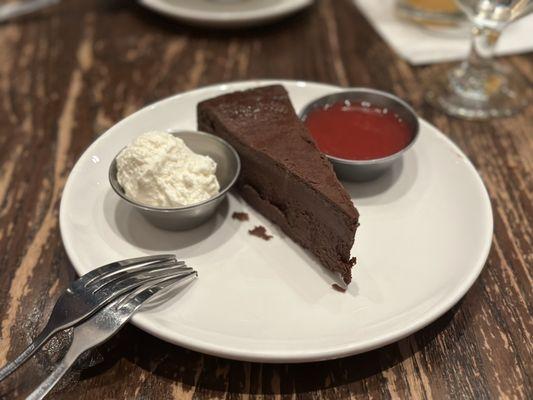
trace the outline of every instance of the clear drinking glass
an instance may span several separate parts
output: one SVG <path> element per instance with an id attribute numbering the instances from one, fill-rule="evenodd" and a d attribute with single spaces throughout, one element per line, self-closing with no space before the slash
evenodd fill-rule
<path id="1" fill-rule="evenodd" d="M 509 67 L 500 65 L 493 58 L 494 48 L 503 29 L 514 20 L 533 11 L 533 0 L 455 0 L 473 24 L 471 49 L 468 58 L 457 67 L 441 78 L 437 77 L 427 94 L 427 98 L 430 103 L 451 115 L 471 119 L 485 119 L 512 115 L 527 105 L 527 97 L 528 83 L 518 73 L 514 73 Z"/>

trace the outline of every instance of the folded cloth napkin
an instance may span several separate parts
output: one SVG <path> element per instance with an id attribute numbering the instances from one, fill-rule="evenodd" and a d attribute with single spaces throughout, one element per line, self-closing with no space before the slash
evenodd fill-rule
<path id="1" fill-rule="evenodd" d="M 450 28 L 430 29 L 399 19 L 395 12 L 395 0 L 354 0 L 354 2 L 384 40 L 403 58 L 413 65 L 419 65 L 464 59 L 469 50 L 470 44 L 469 26 Z M 511 23 L 504 31 L 497 44 L 496 55 L 503 55 L 533 51 L 533 14 Z"/>

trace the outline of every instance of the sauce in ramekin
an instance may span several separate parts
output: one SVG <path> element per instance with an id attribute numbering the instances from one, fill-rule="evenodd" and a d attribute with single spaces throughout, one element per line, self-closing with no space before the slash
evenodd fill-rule
<path id="1" fill-rule="evenodd" d="M 407 123 L 395 113 L 389 109 L 375 106 L 367 102 L 351 102 L 347 100 L 338 102 L 314 110 L 305 118 L 305 123 L 316 142 L 319 149 L 327 155 L 348 160 L 369 160 L 383 158 L 398 152 L 407 146 L 413 138 L 411 131 Z"/>

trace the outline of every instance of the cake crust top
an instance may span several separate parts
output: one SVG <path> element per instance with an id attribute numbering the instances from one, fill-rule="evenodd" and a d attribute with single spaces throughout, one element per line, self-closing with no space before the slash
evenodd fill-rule
<path id="1" fill-rule="evenodd" d="M 282 85 L 271 85 L 222 95 L 199 103 L 198 109 L 223 122 L 226 129 L 238 140 L 245 145 L 263 153 L 301 179 L 309 184 L 312 188 L 337 205 L 342 212 L 351 218 L 358 219 L 358 213 L 347 193 L 338 180 L 329 161 L 319 150 L 304 124 L 300 120 L 295 112 L 287 92 Z"/>

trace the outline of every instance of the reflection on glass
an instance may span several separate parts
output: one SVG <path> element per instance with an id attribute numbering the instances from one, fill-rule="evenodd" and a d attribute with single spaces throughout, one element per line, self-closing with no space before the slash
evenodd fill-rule
<path id="1" fill-rule="evenodd" d="M 457 0 L 458 4 L 473 24 L 472 31 L 472 43 L 470 53 L 467 59 L 443 78 L 436 77 L 434 85 L 428 93 L 427 97 L 430 102 L 451 115 L 472 119 L 485 119 L 493 117 L 508 116 L 518 111 L 527 104 L 526 92 L 528 85 L 517 73 L 513 73 L 508 67 L 504 67 L 495 62 L 493 58 L 494 48 L 503 29 L 514 20 L 533 11 L 533 0 Z"/>

